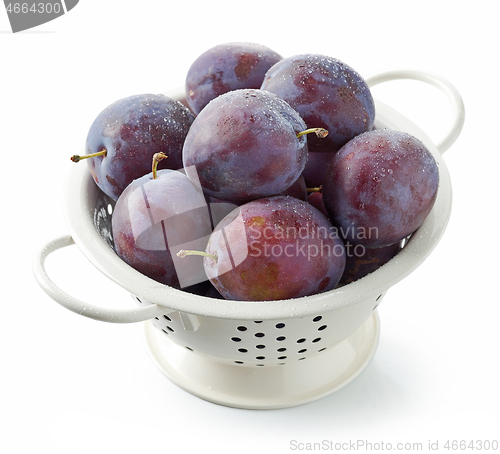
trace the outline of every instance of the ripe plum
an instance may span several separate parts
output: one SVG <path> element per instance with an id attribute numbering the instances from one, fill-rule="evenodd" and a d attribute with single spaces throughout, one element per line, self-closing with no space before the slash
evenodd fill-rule
<path id="1" fill-rule="evenodd" d="M 258 199 L 240 206 L 223 219 L 211 235 L 206 251 L 210 256 L 203 259 L 206 273 L 213 285 L 225 299 L 240 300 L 275 300 L 293 298 L 319 293 L 335 288 L 345 268 L 345 249 L 342 240 L 324 215 L 308 203 L 289 196 L 275 196 L 267 198 Z"/>
<path id="2" fill-rule="evenodd" d="M 132 181 L 150 172 L 153 155 L 160 152 L 165 153 L 169 157 L 160 164 L 160 169 L 182 169 L 182 147 L 188 130 L 195 116 L 179 102 L 163 95 L 144 94 L 131 96 L 117 101 L 105 108 L 92 123 L 86 141 L 86 153 L 91 154 L 98 153 L 104 150 L 106 154 L 88 159 L 89 168 L 95 181 L 102 191 L 115 200 Z M 72 159 L 76 161 L 82 158 L 77 156 Z"/>
<path id="3" fill-rule="evenodd" d="M 398 253 L 403 248 L 400 241 L 388 246 L 377 248 L 367 248 L 361 245 L 353 245 L 346 242 L 346 264 L 344 272 L 338 286 L 343 286 L 359 279 L 374 271 L 386 263 Z"/>
<path id="4" fill-rule="evenodd" d="M 338 226 L 343 236 L 354 244 L 362 244 L 368 247 L 378 247 L 387 246 L 401 240 L 411 234 L 421 225 L 432 208 L 437 194 L 439 179 L 439 173 L 436 161 L 430 152 L 420 140 L 402 131 L 382 130 L 374 130 L 362 134 L 353 139 L 336 153 L 328 168 L 323 188 L 323 201 L 332 221 Z"/>
<path id="5" fill-rule="evenodd" d="M 186 79 L 187 104 L 196 115 L 213 99 L 220 95 L 236 89 L 253 88 L 260 88 L 265 74 L 269 68 L 282 58 L 279 54 L 265 46 L 253 43 L 228 43 L 215 46 L 200 55 L 192 64 L 188 71 Z"/>
<path id="6" fill-rule="evenodd" d="M 335 153 L 336 152 L 309 152 L 308 156 L 308 160 L 302 174 L 305 180 L 307 187 L 318 187 L 322 185 L 324 181 L 326 170 Z"/>
<path id="7" fill-rule="evenodd" d="M 291 196 L 304 201 L 307 199 L 307 187 L 303 176 L 301 175 L 289 188 L 277 195 L 286 195 Z"/>
<path id="8" fill-rule="evenodd" d="M 261 89 L 272 92 L 289 103 L 300 115 L 309 127 L 322 127 L 329 131 L 328 137 L 323 141 L 312 135 L 308 137 L 309 152 L 336 151 L 355 136 L 372 129 L 375 117 L 375 106 L 369 87 L 361 76 L 353 69 L 338 59 L 318 54 L 302 54 L 282 59 L 269 69 L 262 84 Z"/>
<path id="9" fill-rule="evenodd" d="M 219 218 L 217 222 L 213 223 L 214 227 L 226 215 L 242 203 L 237 204 L 224 201 L 210 196 L 206 196 L 213 219 Z M 304 201 L 308 198 L 307 189 L 304 178 L 301 175 L 289 188 L 277 195 L 291 196 Z M 224 216 L 220 217 L 220 213 L 225 212 Z"/>
<path id="10" fill-rule="evenodd" d="M 324 214 L 329 218 L 329 215 L 324 205 L 323 199 L 323 195 L 322 193 L 318 191 L 319 192 L 312 192 L 308 195 L 307 200 L 308 204 L 309 203 Z"/>
<path id="11" fill-rule="evenodd" d="M 116 203 L 112 219 L 112 228 L 116 253 L 131 266 L 143 274 L 161 283 L 178 288 L 184 288 L 207 280 L 202 265 L 192 258 L 180 259 L 175 254 L 184 247 L 204 249 L 212 229 L 205 199 L 200 187 L 195 186 L 183 172 L 166 169 L 157 171 L 156 178 L 151 173 L 133 181 L 123 192 Z"/>
<path id="12" fill-rule="evenodd" d="M 289 188 L 301 175 L 307 160 L 307 140 L 305 136 L 297 137 L 297 134 L 306 130 L 306 125 L 296 111 L 274 94 L 258 89 L 243 89 L 229 92 L 216 98 L 207 105 L 195 119 L 186 137 L 183 149 L 183 162 L 185 167 L 195 166 L 202 187 L 205 193 L 218 199 L 234 203 L 240 203 L 263 197 L 279 194 Z"/>

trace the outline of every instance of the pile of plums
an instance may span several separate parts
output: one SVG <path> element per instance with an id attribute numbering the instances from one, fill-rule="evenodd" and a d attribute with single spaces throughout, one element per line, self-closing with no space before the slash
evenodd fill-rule
<path id="1" fill-rule="evenodd" d="M 86 158 L 92 175 L 101 191 L 115 202 L 111 220 L 112 246 L 118 255 L 132 267 L 162 284 L 203 295 L 234 300 L 284 300 L 324 292 L 355 281 L 386 263 L 400 251 L 404 240 L 420 227 L 435 202 L 439 179 L 437 163 L 421 141 L 405 132 L 374 128 L 375 108 L 370 90 L 363 78 L 345 63 L 325 55 L 305 54 L 284 58 L 267 47 L 251 43 L 229 43 L 213 47 L 198 57 L 187 72 L 185 100 L 175 100 L 160 94 L 135 95 L 114 102 L 97 116 L 88 133 L 85 156 L 72 156 L 73 162 Z"/>

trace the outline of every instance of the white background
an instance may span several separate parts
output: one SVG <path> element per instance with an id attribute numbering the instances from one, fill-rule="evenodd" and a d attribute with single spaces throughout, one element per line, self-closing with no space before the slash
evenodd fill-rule
<path id="1" fill-rule="evenodd" d="M 421 442 L 426 450 L 430 441 L 500 439 L 499 305 L 498 188 L 500 166 L 498 132 L 499 106 L 497 10 L 490 1 L 461 2 L 432 0 L 413 2 L 391 1 L 321 2 L 276 1 L 162 2 L 156 1 L 82 0 L 72 11 L 56 20 L 23 33 L 11 34 L 6 12 L 0 10 L 0 149 L 2 156 L 1 250 L 3 295 L 0 316 L 1 372 L 0 376 L 1 452 L 14 453 L 204 452 L 213 449 L 221 453 L 285 453 L 308 446 L 293 443 L 367 441 L 373 443 Z M 227 408 L 200 400 L 171 384 L 151 362 L 143 345 L 142 324 L 116 325 L 85 319 L 61 307 L 42 292 L 31 275 L 32 255 L 47 241 L 67 232 L 62 205 L 62 186 L 73 154 L 81 151 L 92 119 L 109 103 L 132 94 L 163 91 L 183 85 L 188 65 L 210 46 L 231 41 L 254 41 L 268 46 L 285 56 L 306 52 L 326 54 L 341 59 L 365 76 L 390 69 L 409 68 L 434 72 L 450 80 L 463 96 L 466 110 L 465 129 L 445 157 L 453 181 L 454 201 L 452 216 L 445 235 L 429 259 L 410 276 L 390 290 L 379 309 L 382 326 L 380 345 L 374 358 L 363 374 L 343 389 L 320 401 L 285 410 L 252 411 Z M 435 88 L 416 82 L 394 82 L 375 87 L 372 93 L 410 118 L 436 141 L 447 131 L 452 113 L 446 99 Z M 49 270 L 64 289 L 95 304 L 112 302 L 127 307 L 132 301 L 119 288 L 104 279 L 73 245 L 50 258 Z"/>

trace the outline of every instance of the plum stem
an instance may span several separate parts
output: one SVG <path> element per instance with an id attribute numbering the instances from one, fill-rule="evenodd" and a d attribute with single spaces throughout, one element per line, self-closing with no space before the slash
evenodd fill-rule
<path id="1" fill-rule="evenodd" d="M 318 186 L 320 187 L 311 188 L 307 188 L 307 193 L 322 192 L 322 185 Z"/>
<path id="2" fill-rule="evenodd" d="M 153 156 L 152 171 L 153 175 L 153 179 L 156 179 L 157 177 L 157 169 L 158 163 L 162 160 L 167 158 L 168 156 L 161 152 L 157 153 L 156 152 Z"/>
<path id="3" fill-rule="evenodd" d="M 298 138 L 306 134 L 313 133 L 315 133 L 317 137 L 321 138 L 325 138 L 328 134 L 327 130 L 323 128 L 309 128 L 296 134 L 297 138 Z"/>
<path id="4" fill-rule="evenodd" d="M 181 258 L 183 258 L 189 255 L 196 255 L 205 257 L 210 258 L 216 262 L 217 262 L 217 255 L 211 254 L 206 252 L 193 250 L 180 250 L 176 255 Z"/>
<path id="5" fill-rule="evenodd" d="M 76 163 L 83 159 L 91 158 L 101 156 L 106 156 L 107 152 L 107 149 L 105 148 L 104 147 L 101 151 L 91 154 L 80 156 L 82 155 L 74 155 L 70 158 L 71 160 L 72 161 Z"/>

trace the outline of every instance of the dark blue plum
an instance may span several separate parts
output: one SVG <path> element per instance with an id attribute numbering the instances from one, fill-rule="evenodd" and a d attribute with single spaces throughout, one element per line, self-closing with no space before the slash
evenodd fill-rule
<path id="1" fill-rule="evenodd" d="M 194 286 L 206 280 L 203 268 L 194 257 L 179 258 L 175 254 L 187 244 L 192 248 L 204 250 L 212 229 L 204 194 L 183 172 L 165 169 L 158 171 L 155 179 L 151 173 L 135 180 L 127 187 L 117 200 L 112 217 L 112 231 L 116 253 L 127 263 L 141 273 L 161 283 L 178 288 L 199 288 Z"/>
<path id="2" fill-rule="evenodd" d="M 439 181 L 439 171 L 436 161 L 430 152 L 420 140 L 405 132 L 388 130 L 375 130 L 357 136 L 338 151 L 329 165 L 323 187 L 323 201 L 332 221 L 337 225 L 345 238 L 354 244 L 362 244 L 368 247 L 381 247 L 396 243 L 411 234 L 419 228 L 433 207 L 437 193 Z"/>
<path id="3" fill-rule="evenodd" d="M 323 185 L 324 180 L 327 168 L 335 153 L 336 152 L 309 152 L 308 156 L 308 160 L 305 167 L 302 175 L 303 175 L 307 188 L 317 188 Z"/>
<path id="4" fill-rule="evenodd" d="M 132 181 L 151 172 L 152 160 L 155 153 L 163 152 L 169 158 L 159 163 L 159 169 L 182 169 L 182 149 L 185 137 L 194 118 L 193 114 L 179 102 L 163 95 L 141 94 L 121 99 L 106 107 L 93 122 L 88 133 L 85 150 L 87 154 L 93 154 L 106 149 L 106 155 L 87 159 L 92 176 L 102 191 L 115 200 Z"/>
<path id="5" fill-rule="evenodd" d="M 205 252 L 212 256 L 203 258 L 206 274 L 219 293 L 226 299 L 261 301 L 295 298 L 324 292 L 334 288 L 340 279 L 345 267 L 345 250 L 344 245 L 336 230 L 324 215 L 310 204 L 290 196 L 277 196 L 257 200 L 241 205 L 223 219 L 211 235 Z"/>
<path id="6" fill-rule="evenodd" d="M 322 127 L 329 131 L 328 138 L 321 140 L 311 134 L 308 138 L 309 151 L 314 152 L 336 151 L 355 136 L 372 129 L 375 117 L 375 106 L 369 87 L 361 76 L 353 69 L 338 59 L 318 54 L 303 54 L 282 59 L 270 68 L 265 77 L 261 89 L 272 92 L 289 103 L 301 116 L 309 128 L 316 127 Z"/>
<path id="7" fill-rule="evenodd" d="M 329 217 L 329 215 L 324 205 L 323 198 L 323 194 L 320 192 L 312 192 L 308 195 L 307 200 L 308 204 L 309 203 L 324 214 L 325 216 Z"/>
<path id="8" fill-rule="evenodd" d="M 265 46 L 253 43 L 228 43 L 215 46 L 202 54 L 194 61 L 187 73 L 186 82 L 187 104 L 196 115 L 214 98 L 229 91 L 247 88 L 260 88 L 265 74 L 269 68 L 282 58 L 279 54 Z"/>
<path id="9" fill-rule="evenodd" d="M 288 189 L 300 176 L 306 164 L 308 151 L 306 136 L 297 137 L 298 133 L 306 130 L 306 125 L 297 112 L 284 101 L 271 93 L 256 89 L 244 89 L 229 92 L 214 99 L 197 116 L 188 133 L 183 147 L 183 159 L 184 167 L 195 166 L 203 190 L 208 195 L 224 201 L 238 204 L 263 197 L 279 194 Z"/>
<path id="10" fill-rule="evenodd" d="M 307 187 L 303 176 L 301 175 L 289 188 L 277 195 L 286 195 L 291 196 L 304 201 L 307 199 Z"/>
<path id="11" fill-rule="evenodd" d="M 375 271 L 398 254 L 402 247 L 401 241 L 388 246 L 377 248 L 368 248 L 361 245 L 346 244 L 346 264 L 344 272 L 338 286 L 343 286 L 355 281 Z"/>

